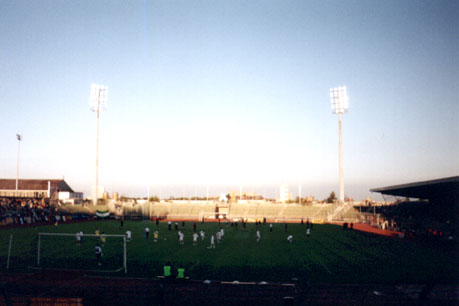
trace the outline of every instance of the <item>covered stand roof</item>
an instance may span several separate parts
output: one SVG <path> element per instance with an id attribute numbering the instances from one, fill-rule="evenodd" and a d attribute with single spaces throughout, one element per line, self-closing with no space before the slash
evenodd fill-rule
<path id="1" fill-rule="evenodd" d="M 458 201 L 459 197 L 459 175 L 454 177 L 451 177 L 433 180 L 417 182 L 405 184 L 372 189 L 369 190 L 372 192 L 378 192 L 382 194 L 389 195 L 432 200 L 440 200 L 438 199 Z"/>
<path id="2" fill-rule="evenodd" d="M 41 190 L 45 191 L 48 190 L 48 182 L 50 182 L 53 188 L 57 188 L 62 191 L 74 192 L 70 186 L 62 179 L 18 179 L 18 190 Z M 16 186 L 16 179 L 0 179 L 0 190 L 15 190 Z"/>

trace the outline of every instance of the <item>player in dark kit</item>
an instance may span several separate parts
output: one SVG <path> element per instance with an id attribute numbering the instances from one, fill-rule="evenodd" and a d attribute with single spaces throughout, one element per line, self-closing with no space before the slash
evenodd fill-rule
<path id="1" fill-rule="evenodd" d="M 98 263 L 99 266 L 101 266 L 102 249 L 99 244 L 98 242 L 95 248 L 95 253 Z"/>

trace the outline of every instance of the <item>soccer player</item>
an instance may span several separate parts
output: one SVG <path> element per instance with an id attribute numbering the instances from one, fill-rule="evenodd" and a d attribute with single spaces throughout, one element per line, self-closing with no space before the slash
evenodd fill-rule
<path id="1" fill-rule="evenodd" d="M 211 233 L 210 246 L 209 248 L 211 249 L 215 249 L 215 236 L 212 234 Z"/>
<path id="2" fill-rule="evenodd" d="M 171 228 L 171 221 L 168 221 L 168 229 L 170 232 Z"/>
<path id="3" fill-rule="evenodd" d="M 310 228 L 307 228 L 306 233 L 307 240 L 308 239 L 309 239 L 311 232 Z"/>
<path id="4" fill-rule="evenodd" d="M 273 229 L 273 225 L 271 223 L 269 226 L 269 230 L 271 233 Z"/>
<path id="5" fill-rule="evenodd" d="M 153 236 L 154 234 L 154 242 L 156 243 L 158 240 L 159 236 L 159 232 L 156 230 L 155 229 Z"/>
<path id="6" fill-rule="evenodd" d="M 102 249 L 99 244 L 100 243 L 97 243 L 95 249 L 95 253 L 98 263 L 99 266 L 101 266 Z"/>
<path id="7" fill-rule="evenodd" d="M 79 246 L 81 244 L 81 240 L 82 238 L 80 232 L 77 232 L 76 235 L 76 241 Z"/>
<path id="8" fill-rule="evenodd" d="M 294 236 L 290 235 L 287 237 L 287 241 L 290 243 L 292 243 L 293 239 L 293 237 Z"/>
<path id="9" fill-rule="evenodd" d="M 184 235 L 180 230 L 179 232 L 179 244 L 182 245 L 184 244 Z"/>
<path id="10" fill-rule="evenodd" d="M 149 227 L 146 227 L 145 230 L 145 238 L 148 239 L 150 230 Z"/>
<path id="11" fill-rule="evenodd" d="M 98 238 L 100 234 L 100 233 L 99 229 L 97 229 L 95 230 L 95 234 Z"/>
<path id="12" fill-rule="evenodd" d="M 261 237 L 260 231 L 258 229 L 256 232 L 256 242 L 258 243 L 260 241 Z"/>
<path id="13" fill-rule="evenodd" d="M 128 242 L 132 240 L 131 239 L 132 234 L 130 230 L 127 230 L 126 233 L 126 237 Z"/>
<path id="14" fill-rule="evenodd" d="M 192 235 L 193 239 L 193 245 L 196 246 L 197 244 L 198 234 L 197 233 L 193 233 L 193 237 Z"/>
<path id="15" fill-rule="evenodd" d="M 100 238 L 102 246 L 104 246 L 104 245 L 106 241 L 106 237 L 104 232 L 102 232 L 102 236 L 101 234 Z"/>
<path id="16" fill-rule="evenodd" d="M 221 232 L 219 231 L 217 231 L 216 234 L 217 243 L 220 243 L 221 237 Z"/>
<path id="17" fill-rule="evenodd" d="M 223 240 L 224 233 L 224 229 L 222 228 L 220 228 L 221 237 Z"/>
<path id="18" fill-rule="evenodd" d="M 205 238 L 205 233 L 202 229 L 200 232 L 201 240 L 203 241 Z"/>

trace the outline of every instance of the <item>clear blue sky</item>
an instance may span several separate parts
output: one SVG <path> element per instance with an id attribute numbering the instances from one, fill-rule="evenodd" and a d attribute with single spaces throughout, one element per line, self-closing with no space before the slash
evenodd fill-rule
<path id="1" fill-rule="evenodd" d="M 109 86 L 108 108 L 100 117 L 100 183 L 110 192 L 116 191 L 129 195 L 145 195 L 149 185 L 151 194 L 204 195 L 207 183 L 212 193 L 242 189 L 274 196 L 280 183 L 287 182 L 295 197 L 300 183 L 303 193 L 323 198 L 332 190 L 338 191 L 338 122 L 330 109 L 329 88 L 347 84 L 350 106 L 349 113 L 343 116 L 345 194 L 358 199 L 370 195 L 368 188 L 459 175 L 459 3 L 454 1 L 167 1 L 46 1 L 0 0 L 0 177 L 16 178 L 17 132 L 23 135 L 20 152 L 20 178 L 64 178 L 72 187 L 88 195 L 94 180 L 95 148 L 95 114 L 89 110 L 89 91 L 91 82 Z"/>

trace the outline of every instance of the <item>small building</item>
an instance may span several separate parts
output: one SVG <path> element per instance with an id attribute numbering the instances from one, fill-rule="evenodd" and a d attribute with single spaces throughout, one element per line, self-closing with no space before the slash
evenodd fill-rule
<path id="1" fill-rule="evenodd" d="M 255 192 L 241 192 L 238 194 L 236 194 L 233 190 L 232 200 L 234 197 L 234 202 L 240 203 L 244 203 L 245 204 L 249 202 L 247 201 L 257 201 L 265 199 L 260 195 Z"/>
<path id="2" fill-rule="evenodd" d="M 58 195 L 59 199 L 59 201 L 68 204 L 82 204 L 83 202 L 83 193 L 81 192 L 60 191 L 59 191 Z"/>

